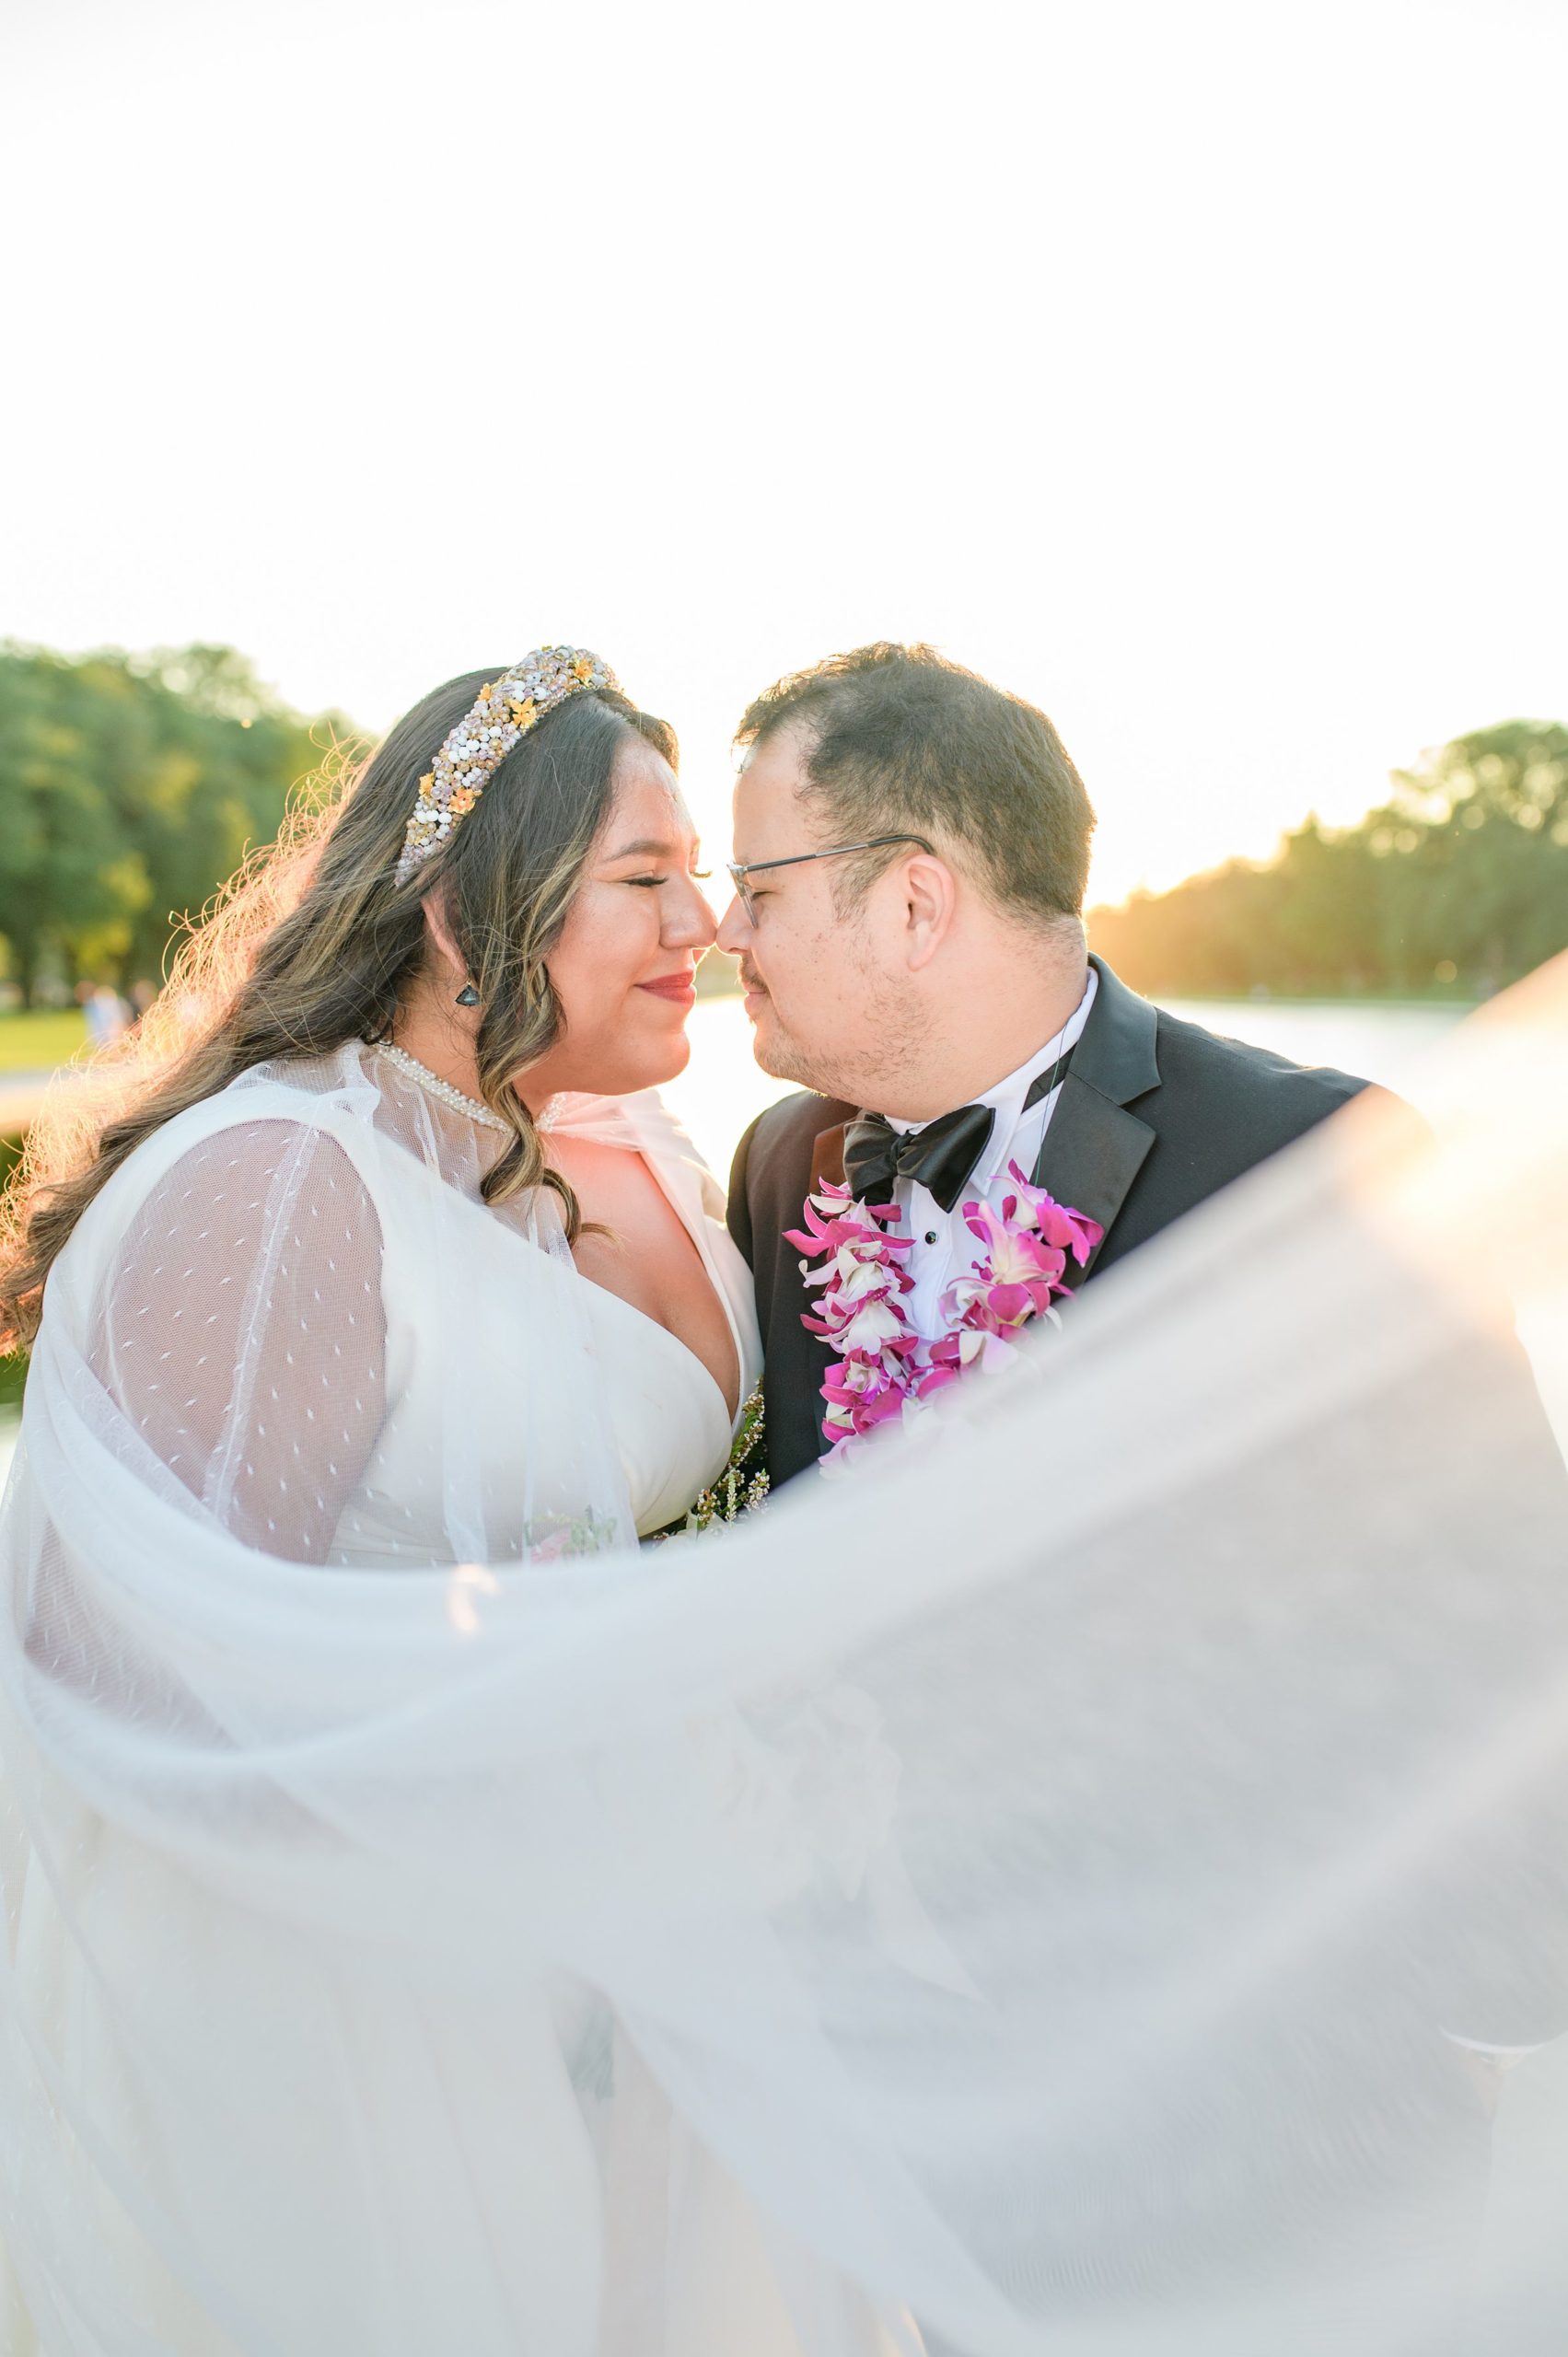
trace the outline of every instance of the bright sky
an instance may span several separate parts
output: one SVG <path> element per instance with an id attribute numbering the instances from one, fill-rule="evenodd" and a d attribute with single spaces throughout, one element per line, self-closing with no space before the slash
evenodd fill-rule
<path id="1" fill-rule="evenodd" d="M 1058 0 L 536 7 L 489 0 L 52 1 L 11 13 L 0 68 L 0 215 L 8 225 L 0 633 L 64 647 L 231 640 L 294 702 L 382 725 L 439 679 L 557 638 L 592 644 L 683 735 L 687 788 L 703 827 L 726 835 L 730 728 L 747 699 L 778 672 L 874 636 L 925 637 L 1052 713 L 1099 808 L 1098 898 L 1270 845 L 1309 808 L 1353 819 L 1423 746 L 1515 713 L 1568 716 L 1564 578 L 1564 0 Z"/>

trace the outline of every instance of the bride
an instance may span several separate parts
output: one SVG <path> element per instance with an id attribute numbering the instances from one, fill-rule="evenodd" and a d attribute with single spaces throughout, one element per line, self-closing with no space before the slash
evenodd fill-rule
<path id="1" fill-rule="evenodd" d="M 325 832 L 266 878 L 267 914 L 297 877 L 296 902 L 256 941 L 254 892 L 220 913 L 170 996 L 212 1000 L 212 1019 L 175 1062 L 56 1167 L 37 1168 L 7 1286 L 12 1321 L 25 1330 L 49 1278 L 42 1351 L 64 1322 L 124 1424 L 218 1525 L 289 1561 L 342 1564 L 521 1560 L 591 1513 L 603 1539 L 679 1518 L 726 1458 L 736 1415 L 759 1370 L 748 1273 L 725 1232 L 715 1187 L 649 1088 L 684 1067 L 694 964 L 714 937 L 668 726 L 633 708 L 597 656 L 547 647 L 496 679 L 463 677 L 428 695 L 390 733 Z M 588 1357 L 597 1463 L 562 1410 L 589 1405 L 538 1363 L 540 1329 Z"/>
<path id="2" fill-rule="evenodd" d="M 1003 1382 L 967 1385 L 841 1486 L 780 1499 L 743 1531 L 638 1554 L 719 1471 L 758 1365 L 754 1321 L 711 1182 L 650 1090 L 681 1067 L 693 959 L 713 937 L 666 731 L 586 651 L 552 648 L 438 691 L 396 727 L 337 810 L 238 888 L 101 1102 L 67 1097 L 21 1195 L 3 1295 L 15 1331 L 36 1331 L 21 1446 L 0 1527 L 0 2343 L 10 2357 L 844 2357 L 943 2350 L 1220 2357 L 1446 2348 L 1485 2129 L 1450 2033 L 1502 2047 L 1551 2037 L 1562 1968 L 1551 1876 L 1529 1871 L 1562 1785 L 1568 1654 L 1559 1495 L 1508 1396 L 1472 1373 L 1507 1306 L 1561 1288 L 1568 1020 L 1551 979 L 1457 1052 L 1435 1147 L 1366 1108 L 1151 1247 Z M 1554 2210 L 1511 2278 L 1550 2329 Z M 1487 1234 L 1485 1284 L 1454 1239 Z"/>
<path id="3" fill-rule="evenodd" d="M 761 1363 L 749 1275 L 723 1225 L 720 1191 L 652 1090 L 684 1066 L 694 965 L 715 934 L 676 777 L 673 731 L 630 703 L 606 665 L 583 649 L 543 647 L 501 676 L 468 675 L 432 692 L 390 732 L 339 807 L 231 900 L 190 949 L 166 1004 L 208 1010 L 193 1039 L 143 1039 L 109 1114 L 83 1115 L 34 1159 L 6 1276 L 12 1330 L 33 1329 L 39 1401 L 53 1384 L 121 1469 L 102 1499 L 110 1511 L 171 1513 L 182 1542 L 223 1532 L 263 1560 L 331 1568 L 503 1566 L 598 1553 L 678 1521 L 721 1469 Z M 38 1854 L 8 1896 L 16 1911 L 17 1988 L 89 2072 L 94 2135 L 145 2153 L 126 2038 Z M 51 1546 L 40 1557 L 31 1652 L 58 1644 L 80 1597 Z M 180 2348 L 226 2345 L 163 2287 L 147 2309 Z M 99 1631 L 72 1682 L 147 1676 Z M 13 1510 L 23 1520 L 49 1495 L 47 1468 L 29 1434 Z M 116 2302 L 157 2278 L 128 2258 Z M 43 2345 L 77 2346 L 57 2312 Z M 325 2312 L 301 2326 L 300 2348 L 327 2334 Z"/>

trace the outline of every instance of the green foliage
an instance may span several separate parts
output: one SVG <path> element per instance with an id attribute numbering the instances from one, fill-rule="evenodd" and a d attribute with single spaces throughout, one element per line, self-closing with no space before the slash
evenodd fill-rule
<path id="1" fill-rule="evenodd" d="M 158 977 L 171 935 L 183 917 L 199 910 L 250 849 L 277 832 L 293 784 L 317 768 L 331 737 L 353 734 L 342 721 L 312 726 L 280 704 L 258 681 L 247 659 L 226 648 L 195 647 L 137 658 L 110 651 L 76 660 L 12 644 L 0 648 L 0 935 L 8 948 L 10 971 L 29 1005 L 42 968 L 127 984 Z"/>
<path id="2" fill-rule="evenodd" d="M 697 1534 L 733 1524 L 764 1505 L 772 1485 L 765 1463 L 765 1408 L 761 1386 L 753 1391 L 742 1408 L 726 1469 L 712 1487 L 703 1490 L 682 1522 L 671 1527 L 672 1534 Z"/>
<path id="3" fill-rule="evenodd" d="M 26 1383 L 28 1358 L 26 1352 L 11 1355 L 0 1355 L 0 1429 L 19 1411 Z M 21 1158 L 24 1140 L 19 1136 L 0 1136 L 0 1187 L 8 1179 Z"/>
<path id="4" fill-rule="evenodd" d="M 1134 987 L 1152 992 L 1243 994 L 1260 989 L 1301 994 L 1449 992 L 1466 997 L 1487 995 L 1568 946 L 1568 726 L 1515 719 L 1457 739 L 1391 779 L 1391 798 L 1352 829 L 1328 830 L 1310 818 L 1265 865 L 1237 862 L 1159 895 L 1137 894 L 1122 909 L 1096 909 L 1088 919 L 1092 944 Z"/>

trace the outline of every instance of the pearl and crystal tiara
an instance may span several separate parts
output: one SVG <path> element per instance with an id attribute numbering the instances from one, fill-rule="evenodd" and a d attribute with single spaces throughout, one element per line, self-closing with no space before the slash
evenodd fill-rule
<path id="1" fill-rule="evenodd" d="M 608 665 L 588 650 L 557 645 L 533 650 L 495 681 L 483 686 L 472 708 L 447 737 L 428 772 L 422 776 L 396 872 L 400 884 L 445 842 L 479 798 L 494 770 L 517 743 L 546 714 L 576 692 L 619 689 L 619 682 Z"/>

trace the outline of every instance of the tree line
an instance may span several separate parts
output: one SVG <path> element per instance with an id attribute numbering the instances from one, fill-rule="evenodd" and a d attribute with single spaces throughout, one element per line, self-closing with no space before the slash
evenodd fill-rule
<path id="1" fill-rule="evenodd" d="M 30 1004 L 42 988 L 62 996 L 84 978 L 128 989 L 160 978 L 170 939 L 254 847 L 272 840 L 296 786 L 359 739 L 340 714 L 306 720 L 262 687 L 247 658 L 226 647 L 197 646 L 138 656 L 110 651 L 77 659 L 12 644 L 0 647 L 0 940 L 6 977 Z M 1353 827 L 1330 829 L 1310 817 L 1266 863 L 1236 861 L 1170 889 L 1090 912 L 1091 942 L 1137 988 L 1166 993 L 1490 993 L 1568 946 L 1568 726 L 1515 719 L 1455 740 L 1392 778 L 1390 798 Z"/>
<path id="2" fill-rule="evenodd" d="M 1558 723 L 1514 719 L 1462 737 L 1392 775 L 1390 798 L 1354 826 L 1332 830 L 1309 818 L 1267 863 L 1235 861 L 1160 894 L 1137 893 L 1122 907 L 1095 909 L 1088 917 L 1091 944 L 1134 987 L 1153 993 L 1425 993 L 1484 997 L 1568 946 L 1568 728 Z"/>
<path id="3" fill-rule="evenodd" d="M 195 646 L 139 656 L 110 651 L 76 659 L 10 644 L 0 648 L 0 930 L 7 978 L 30 1005 L 41 991 L 59 997 L 83 978 L 129 987 L 160 979 L 167 947 L 183 918 L 200 909 L 250 850 L 276 834 L 293 788 L 354 732 L 337 714 L 312 724 L 287 708 L 259 682 L 248 659 L 226 647 Z"/>

